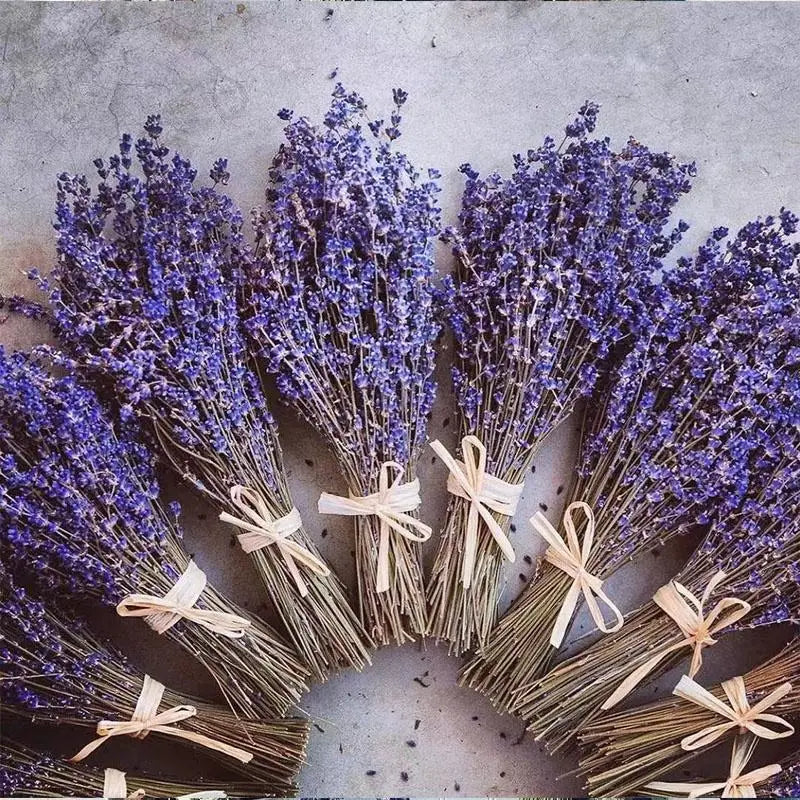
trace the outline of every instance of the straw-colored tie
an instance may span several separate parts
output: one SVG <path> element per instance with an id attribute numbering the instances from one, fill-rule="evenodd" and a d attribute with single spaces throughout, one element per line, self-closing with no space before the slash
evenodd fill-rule
<path id="1" fill-rule="evenodd" d="M 750 603 L 735 597 L 725 597 L 718 601 L 711 611 L 706 615 L 703 609 L 713 592 L 726 575 L 723 571 L 717 571 L 699 599 L 684 586 L 674 580 L 658 589 L 653 598 L 654 602 L 677 624 L 685 639 L 661 649 L 628 676 L 602 705 L 602 710 L 608 710 L 625 698 L 660 662 L 670 654 L 685 647 L 693 647 L 689 677 L 694 677 L 702 666 L 704 646 L 716 644 L 715 635 L 743 618 L 751 609 Z"/>
<path id="2" fill-rule="evenodd" d="M 744 679 L 740 676 L 724 681 L 721 687 L 729 701 L 729 705 L 704 688 L 688 676 L 683 675 L 673 691 L 673 694 L 705 709 L 724 717 L 726 721 L 709 726 L 682 739 L 681 748 L 686 751 L 694 751 L 708 746 L 731 730 L 748 731 L 756 737 L 772 740 L 790 737 L 794 732 L 794 727 L 780 716 L 763 712 L 792 692 L 792 684 L 788 682 L 782 684 L 751 707 L 747 697 Z"/>
<path id="3" fill-rule="evenodd" d="M 96 731 L 98 738 L 90 742 L 68 761 L 75 762 L 82 761 L 112 737 L 125 735 L 140 739 L 144 738 L 151 732 L 180 738 L 227 755 L 243 763 L 249 763 L 252 759 L 254 754 L 195 732 L 174 727 L 175 724 L 197 715 L 197 710 L 194 706 L 186 705 L 176 706 L 162 712 L 158 712 L 165 688 L 163 684 L 145 675 L 142 688 L 131 719 L 127 721 L 101 720 L 97 725 Z"/>
<path id="4" fill-rule="evenodd" d="M 407 513 L 416 510 L 421 503 L 419 478 L 402 484 L 404 467 L 396 461 L 388 461 L 381 464 L 378 482 L 379 490 L 375 493 L 359 497 L 352 494 L 346 497 L 323 492 L 318 501 L 318 513 L 351 516 L 377 516 L 380 522 L 380 532 L 376 579 L 376 592 L 381 593 L 390 589 L 390 530 L 413 542 L 423 542 L 430 538 L 432 531 L 431 527 Z M 390 484 L 390 472 L 393 468 L 397 473 L 395 478 Z"/>
<path id="5" fill-rule="evenodd" d="M 144 790 L 140 788 L 129 795 L 126 782 L 126 773 L 113 768 L 106 768 L 104 774 L 103 797 L 107 800 L 141 800 L 146 794 Z"/>
<path id="6" fill-rule="evenodd" d="M 543 559 L 574 579 L 564 599 L 552 631 L 550 642 L 553 647 L 560 647 L 566 634 L 580 595 L 584 595 L 590 613 L 598 629 L 604 633 L 619 631 L 623 624 L 623 615 L 603 590 L 603 580 L 587 571 L 595 530 L 595 518 L 591 508 L 586 502 L 574 501 L 564 511 L 562 523 L 566 533 L 566 543 L 541 512 L 537 511 L 530 521 L 534 528 L 549 544 Z M 587 519 L 583 543 L 579 543 L 575 525 L 571 515 L 578 509 L 583 511 Z M 616 621 L 612 627 L 607 626 L 598 602 L 602 601 L 615 617 Z"/>
<path id="7" fill-rule="evenodd" d="M 231 501 L 243 516 L 238 517 L 226 512 L 220 513 L 219 520 L 233 525 L 245 531 L 237 535 L 237 540 L 246 554 L 274 545 L 278 548 L 295 583 L 301 596 L 307 596 L 308 589 L 298 566 L 298 562 L 313 573 L 322 577 L 330 576 L 330 570 L 324 562 L 307 548 L 289 538 L 303 526 L 299 511 L 294 507 L 285 516 L 273 519 L 266 500 L 257 490 L 240 485 L 232 486 L 230 493 Z"/>
<path id="8" fill-rule="evenodd" d="M 236 614 L 193 608 L 207 584 L 206 574 L 191 560 L 186 570 L 164 597 L 145 594 L 131 594 L 124 598 L 116 608 L 118 615 L 125 617 L 144 617 L 147 624 L 157 633 L 162 634 L 167 631 L 181 619 L 187 620 L 228 638 L 241 638 L 251 624 L 250 620 Z"/>
<path id="9" fill-rule="evenodd" d="M 487 451 L 485 446 L 476 435 L 464 436 L 461 442 L 463 461 L 455 459 L 438 439 L 429 444 L 448 468 L 447 490 L 450 494 L 466 499 L 471 503 L 466 528 L 461 580 L 465 589 L 470 587 L 474 571 L 478 544 L 478 519 L 482 518 L 495 542 L 509 562 L 514 563 L 515 555 L 511 542 L 491 512 L 510 517 L 515 514 L 524 484 L 512 484 L 486 472 Z"/>
<path id="10" fill-rule="evenodd" d="M 737 736 L 734 742 L 731 758 L 729 776 L 725 781 L 713 783 L 653 782 L 648 784 L 643 788 L 660 794 L 663 793 L 669 796 L 686 796 L 687 800 L 694 800 L 721 791 L 721 798 L 757 798 L 755 786 L 782 772 L 779 764 L 771 764 L 743 774 L 755 748 L 757 739 L 753 736 Z"/>

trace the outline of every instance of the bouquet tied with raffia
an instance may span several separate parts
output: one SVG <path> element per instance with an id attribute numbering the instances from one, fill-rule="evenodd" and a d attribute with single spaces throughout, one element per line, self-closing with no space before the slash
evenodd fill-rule
<path id="1" fill-rule="evenodd" d="M 249 717 L 282 715 L 300 697 L 306 673 L 293 652 L 272 629 L 226 599 L 209 584 L 204 573 L 185 552 L 176 520 L 179 509 L 176 503 L 166 508 L 160 503 L 151 452 L 141 443 L 133 423 L 116 424 L 95 393 L 72 374 L 56 377 L 36 359 L 20 352 L 7 355 L 0 349 L 0 531 L 5 563 L 35 572 L 46 596 L 94 597 L 123 616 L 141 616 L 152 629 L 176 641 L 209 670 L 231 707 Z"/>
<path id="2" fill-rule="evenodd" d="M 428 586 L 429 635 L 448 641 L 452 653 L 486 646 L 496 619 L 503 560 L 516 560 L 508 530 L 528 472 L 542 441 L 573 413 L 577 403 L 591 393 L 616 342 L 642 323 L 642 287 L 687 226 L 666 228 L 678 198 L 688 190 L 693 168 L 631 140 L 617 152 L 606 139 L 591 139 L 600 107 L 587 102 L 559 145 L 548 137 L 541 147 L 515 157 L 513 174 L 482 177 L 468 165 L 461 167 L 466 179 L 458 227 L 448 232 L 457 262 L 456 275 L 446 278 L 441 303 L 457 346 L 452 381 L 458 405 L 462 455 L 459 462 L 437 441 L 432 445 L 448 466 L 451 498 L 438 554 Z"/>
<path id="3" fill-rule="evenodd" d="M 435 170 L 425 177 L 391 144 L 399 136 L 400 108 L 407 98 L 403 90 L 394 90 L 395 107 L 388 122 L 367 119 L 364 99 L 337 86 L 330 108 L 320 126 L 283 109 L 286 139 L 273 162 L 264 210 L 256 215 L 257 253 L 244 279 L 245 323 L 253 349 L 268 372 L 275 374 L 281 397 L 324 437 L 337 459 L 348 488 L 347 497 L 325 493 L 320 499 L 320 512 L 355 516 L 357 580 L 361 620 L 376 643 L 402 642 L 426 630 L 420 544 L 431 532 L 415 515 L 421 500 L 415 470 L 434 396 L 434 343 L 440 329 L 435 317 L 433 239 L 440 229 Z"/>
<path id="4" fill-rule="evenodd" d="M 128 134 L 122 136 L 118 155 L 94 161 L 100 180 L 94 192 L 85 176 L 60 175 L 56 216 L 58 263 L 47 281 L 34 274 L 49 295 L 56 335 L 69 355 L 120 402 L 122 416 L 141 419 L 177 475 L 213 502 L 245 551 L 251 554 L 266 591 L 292 640 L 314 677 L 321 680 L 340 665 L 360 668 L 369 661 L 367 639 L 347 601 L 342 588 L 303 529 L 302 520 L 289 495 L 276 426 L 247 353 L 239 319 L 233 277 L 250 257 L 238 208 L 217 188 L 228 181 L 227 161 L 219 159 L 211 171 L 212 187 L 199 186 L 191 163 L 162 145 L 160 118 L 151 116 L 145 124 L 146 135 L 134 144 Z"/>

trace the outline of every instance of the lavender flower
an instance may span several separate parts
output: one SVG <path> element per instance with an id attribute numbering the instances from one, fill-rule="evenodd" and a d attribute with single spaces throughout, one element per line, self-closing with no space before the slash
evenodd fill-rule
<path id="1" fill-rule="evenodd" d="M 392 460 L 403 465 L 406 480 L 412 480 L 434 397 L 434 343 L 440 329 L 435 317 L 433 238 L 440 228 L 435 170 L 424 176 L 391 143 L 398 135 L 405 92 L 396 89 L 390 121 L 368 121 L 364 99 L 338 85 L 321 127 L 299 117 L 285 128 L 286 139 L 273 163 L 264 211 L 256 217 L 258 256 L 246 272 L 246 325 L 253 349 L 269 372 L 274 373 L 282 397 L 324 435 L 337 457 L 351 493 L 361 496 L 376 492 L 381 464 Z M 357 561 L 362 620 L 378 643 L 406 639 L 409 630 L 423 633 L 425 625 L 418 547 L 395 535 L 392 541 L 394 571 L 388 592 L 375 592 L 378 532 L 374 519 L 357 520 Z"/>
<path id="2" fill-rule="evenodd" d="M 696 525 L 721 524 L 761 490 L 763 478 L 779 467 L 774 454 L 796 452 L 800 394 L 795 374 L 799 355 L 798 288 L 794 267 L 799 247 L 788 239 L 796 231 L 797 219 L 787 211 L 778 218 L 768 217 L 748 225 L 724 247 L 725 231 L 716 231 L 694 260 L 683 260 L 647 298 L 651 323 L 629 337 L 620 359 L 589 408 L 574 497 L 586 500 L 596 512 L 597 526 L 588 571 L 604 580 L 627 560 Z M 466 669 L 465 680 L 489 693 L 498 703 L 509 704 L 515 688 L 528 685 L 530 691 L 515 694 L 514 707 L 533 713 L 533 696 L 540 697 L 534 683 L 543 675 L 554 653 L 547 640 L 569 581 L 565 574 L 547 566 L 498 625 L 488 646 Z M 758 552 L 756 542 L 750 542 L 750 554 Z"/>
<path id="3" fill-rule="evenodd" d="M 4 711 L 37 722 L 65 723 L 92 729 L 101 719 L 130 720 L 145 678 L 117 649 L 99 642 L 80 619 L 57 610 L 18 584 L 7 569 L 0 567 L 0 611 L 4 620 L 3 635 L 0 641 L 0 700 Z M 197 707 L 197 715 L 182 722 L 178 727 L 236 747 L 244 741 L 253 758 L 246 766 L 210 748 L 200 748 L 203 757 L 213 757 L 251 779 L 261 781 L 269 794 L 283 796 L 295 790 L 294 779 L 303 759 L 309 724 L 302 720 L 241 720 L 229 711 L 167 690 L 162 701 L 162 709 L 185 705 Z M 85 743 L 92 739 L 91 729 L 78 736 Z M 61 595 L 59 599 L 62 605 L 72 597 Z"/>
<path id="4" fill-rule="evenodd" d="M 240 519 L 248 515 L 231 493 L 243 486 L 266 506 L 269 524 L 293 512 L 274 421 L 247 353 L 234 297 L 235 279 L 251 258 L 238 208 L 215 186 L 228 181 L 227 161 L 218 159 L 210 173 L 215 187 L 198 187 L 191 163 L 162 144 L 160 118 L 151 116 L 145 124 L 146 136 L 134 143 L 128 134 L 122 136 L 118 155 L 95 161 L 100 182 L 94 193 L 85 177 L 64 174 L 59 177 L 57 210 L 58 261 L 49 291 L 57 336 L 76 362 L 117 395 L 123 418 L 137 417 L 147 425 L 176 473 L 215 503 L 220 510 Z M 290 535 L 320 567 L 315 573 L 305 562 L 292 562 L 274 542 L 252 552 L 258 572 L 293 642 L 316 678 L 322 680 L 338 663 L 361 668 L 368 660 L 368 642 L 336 578 L 327 569 L 302 527 Z"/>
<path id="5" fill-rule="evenodd" d="M 159 503 L 152 456 L 136 437 L 133 423 L 115 425 L 95 394 L 72 375 L 54 377 L 38 361 L 23 353 L 7 354 L 0 349 L 0 543 L 5 563 L 35 571 L 47 593 L 92 596 L 113 607 L 129 594 L 142 593 L 163 597 L 190 565 L 173 515 Z M 250 623 L 242 638 L 220 641 L 219 635 L 191 622 L 179 622 L 167 633 L 209 668 L 229 702 L 247 715 L 284 713 L 303 688 L 303 670 L 292 652 L 269 627 L 244 613 L 207 585 L 198 599 L 199 608 L 235 614 Z"/>
<path id="6" fill-rule="evenodd" d="M 441 301 L 456 342 L 456 362 L 452 371 L 453 388 L 459 406 L 461 435 L 476 435 L 487 448 L 487 472 L 515 485 L 523 481 L 538 448 L 549 433 L 572 414 L 577 402 L 592 393 L 614 347 L 622 338 L 646 325 L 646 296 L 651 290 L 651 274 L 661 269 L 662 259 L 688 227 L 682 221 L 672 232 L 667 225 L 678 199 L 688 191 L 694 168 L 631 140 L 620 152 L 612 149 L 608 139 L 592 139 L 599 107 L 586 102 L 559 147 L 548 137 L 540 147 L 514 157 L 514 170 L 508 178 L 495 173 L 482 177 L 468 164 L 461 167 L 466 179 L 458 228 L 448 232 L 457 260 L 456 276 L 446 279 Z M 448 640 L 454 653 L 485 645 L 496 616 L 503 556 L 483 522 L 479 531 L 478 556 L 471 586 L 466 590 L 461 583 L 468 502 L 452 498 L 443 537 L 428 588 L 432 636 Z M 499 520 L 507 533 L 510 517 Z"/>

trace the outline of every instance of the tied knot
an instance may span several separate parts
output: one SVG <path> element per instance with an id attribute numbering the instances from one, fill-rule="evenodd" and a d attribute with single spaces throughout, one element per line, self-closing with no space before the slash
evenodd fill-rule
<path id="1" fill-rule="evenodd" d="M 247 618 L 231 613 L 200 609 L 194 607 L 207 583 L 206 575 L 191 559 L 186 570 L 164 597 L 145 594 L 131 594 L 124 598 L 115 609 L 121 617 L 144 617 L 146 623 L 158 634 L 164 634 L 181 619 L 185 619 L 228 638 L 241 638 L 251 623 Z"/>
<path id="2" fill-rule="evenodd" d="M 688 676 L 683 675 L 673 691 L 673 694 L 723 717 L 725 721 L 705 728 L 681 740 L 681 748 L 686 751 L 693 751 L 706 747 L 730 731 L 748 732 L 757 737 L 769 740 L 781 739 L 793 735 L 794 727 L 779 715 L 764 712 L 792 692 L 792 683 L 784 682 L 751 707 L 747 697 L 744 679 L 740 676 L 727 680 L 720 685 L 730 704 L 728 705 Z"/>
<path id="3" fill-rule="evenodd" d="M 403 483 L 404 467 L 396 461 L 386 461 L 381 465 L 378 478 L 378 491 L 364 496 L 357 496 L 350 493 L 348 497 L 340 496 L 329 493 L 322 493 L 318 501 L 318 513 L 348 516 L 374 516 L 378 518 L 380 526 L 378 557 L 376 572 L 376 592 L 381 593 L 390 589 L 390 531 L 410 541 L 423 543 L 432 535 L 432 528 L 406 512 L 415 511 L 421 503 L 419 478 Z M 389 477 L 392 470 L 396 473 L 393 480 Z"/>
<path id="4" fill-rule="evenodd" d="M 671 581 L 657 591 L 653 597 L 654 602 L 675 622 L 684 637 L 679 641 L 660 649 L 629 675 L 603 704 L 603 710 L 610 709 L 625 697 L 665 658 L 672 653 L 685 647 L 693 647 L 689 677 L 694 677 L 699 671 L 703 662 L 703 648 L 717 643 L 715 635 L 743 618 L 751 609 L 750 603 L 735 597 L 724 597 L 706 614 L 705 607 L 716 588 L 727 577 L 723 571 L 719 571 L 711 578 L 700 599 L 678 581 Z"/>
<path id="5" fill-rule="evenodd" d="M 178 705 L 161 712 L 157 710 L 161 703 L 165 686 L 145 674 L 142 688 L 131 719 L 126 721 L 110 720 L 102 720 L 97 724 L 96 731 L 98 738 L 89 743 L 69 760 L 73 762 L 80 762 L 114 736 L 127 735 L 141 740 L 151 732 L 177 737 L 228 755 L 246 764 L 254 757 L 251 753 L 195 732 L 173 727 L 177 723 L 188 719 L 197 715 L 197 709 L 190 705 Z"/>
<path id="6" fill-rule="evenodd" d="M 486 472 L 487 451 L 485 446 L 476 435 L 468 435 L 461 439 L 462 460 L 455 459 L 438 439 L 429 444 L 448 469 L 447 491 L 451 494 L 469 501 L 470 505 L 467 522 L 461 576 L 461 580 L 465 590 L 471 586 L 476 561 L 478 542 L 478 522 L 481 518 L 506 559 L 512 563 L 516 560 L 512 543 L 491 512 L 507 517 L 512 517 L 516 511 L 524 484 L 512 484 Z"/>
<path id="7" fill-rule="evenodd" d="M 758 768 L 747 773 L 743 773 L 754 751 L 757 740 L 755 736 L 737 736 L 734 741 L 728 779 L 715 783 L 701 783 L 655 782 L 647 784 L 644 788 L 652 791 L 665 793 L 671 795 L 685 795 L 688 800 L 695 800 L 721 791 L 721 798 L 753 798 L 757 796 L 755 786 L 773 777 L 782 771 L 780 765 L 773 764 Z"/>
<path id="8" fill-rule="evenodd" d="M 146 796 L 145 790 L 140 788 L 129 795 L 127 790 L 126 773 L 113 768 L 106 768 L 104 772 L 103 797 L 109 800 L 140 800 Z"/>
<path id="9" fill-rule="evenodd" d="M 323 577 L 330 575 L 330 570 L 324 562 L 308 548 L 289 538 L 302 528 L 302 520 L 298 511 L 294 506 L 284 517 L 274 518 L 263 495 L 256 490 L 245 486 L 237 485 L 230 489 L 231 502 L 242 516 L 237 516 L 223 511 L 219 516 L 220 520 L 237 527 L 244 532 L 237 535 L 237 539 L 244 552 L 251 553 L 273 545 L 278 548 L 301 596 L 306 597 L 308 593 L 307 585 L 300 571 L 298 564 L 302 565 L 314 574 Z"/>
<path id="10" fill-rule="evenodd" d="M 583 501 L 574 501 L 565 509 L 562 522 L 566 535 L 566 542 L 542 513 L 538 510 L 530 521 L 535 530 L 549 544 L 543 559 L 570 577 L 574 580 L 565 597 L 552 631 L 550 642 L 553 647 L 559 647 L 562 643 L 581 593 L 585 599 L 592 618 L 600 631 L 608 633 L 619 631 L 623 624 L 623 615 L 603 590 L 603 581 L 588 570 L 595 529 L 595 519 L 591 507 Z M 582 510 L 586 518 L 586 526 L 583 542 L 579 542 L 573 514 L 577 510 Z M 615 618 L 615 623 L 608 627 L 598 601 L 602 602 Z"/>

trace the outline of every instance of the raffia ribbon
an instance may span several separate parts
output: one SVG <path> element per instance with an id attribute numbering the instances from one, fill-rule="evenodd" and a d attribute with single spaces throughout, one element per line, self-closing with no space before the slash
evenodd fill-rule
<path id="1" fill-rule="evenodd" d="M 90 742 L 68 761 L 79 763 L 114 736 L 128 735 L 142 740 L 151 732 L 177 737 L 227 755 L 243 763 L 249 763 L 252 759 L 254 754 L 195 732 L 172 727 L 177 723 L 197 715 L 197 710 L 194 706 L 186 705 L 175 706 L 162 712 L 158 712 L 165 688 L 163 684 L 145 675 L 142 688 L 130 721 L 101 720 L 97 725 L 96 731 L 98 738 Z"/>
<path id="2" fill-rule="evenodd" d="M 318 501 L 318 513 L 351 516 L 377 516 L 380 522 L 380 534 L 376 581 L 376 592 L 381 593 L 389 590 L 390 554 L 390 530 L 413 542 L 423 542 L 431 537 L 432 528 L 406 512 L 416 510 L 421 503 L 419 478 L 406 483 L 401 483 L 404 472 L 403 466 L 396 461 L 386 461 L 380 467 L 378 492 L 361 497 L 351 494 L 347 497 L 335 495 L 326 492 L 322 493 Z M 390 472 L 393 468 L 397 473 L 395 478 L 390 484 Z"/>
<path id="3" fill-rule="evenodd" d="M 308 589 L 298 566 L 298 562 L 315 574 L 322 577 L 330 576 L 330 570 L 326 564 L 307 548 L 289 538 L 302 527 L 302 520 L 298 510 L 294 507 L 283 517 L 273 519 L 265 499 L 258 491 L 248 487 L 237 485 L 232 487 L 230 493 L 231 501 L 245 517 L 238 517 L 226 512 L 220 513 L 219 519 L 245 531 L 237 535 L 237 539 L 245 553 L 251 553 L 272 545 L 277 546 L 296 585 L 301 596 L 307 596 Z"/>
<path id="4" fill-rule="evenodd" d="M 104 774 L 103 797 L 109 800 L 117 800 L 119 797 L 127 800 L 141 800 L 146 794 L 143 789 L 139 789 L 129 795 L 127 790 L 126 777 L 126 773 L 113 768 L 106 768 Z"/>
<path id="5" fill-rule="evenodd" d="M 792 684 L 788 682 L 782 684 L 751 707 L 747 697 L 744 680 L 741 675 L 725 681 L 720 685 L 730 703 L 730 706 L 700 685 L 688 676 L 683 675 L 673 691 L 673 694 L 723 717 L 728 721 L 709 726 L 696 733 L 686 737 L 681 742 L 681 748 L 686 751 L 694 751 L 708 746 L 732 729 L 747 730 L 756 737 L 772 740 L 789 737 L 794 734 L 794 727 L 780 716 L 764 712 L 792 691 Z M 783 731 L 767 727 L 766 723 L 782 727 Z"/>
<path id="6" fill-rule="evenodd" d="M 449 493 L 470 501 L 470 509 L 467 522 L 461 580 L 465 589 L 470 587 L 474 570 L 478 544 L 478 517 L 482 518 L 498 546 L 509 562 L 514 563 L 515 553 L 509 539 L 500 525 L 492 515 L 491 511 L 509 517 L 514 516 L 524 484 L 512 484 L 486 472 L 487 451 L 485 446 L 475 434 L 462 437 L 461 446 L 463 461 L 455 459 L 438 439 L 429 444 L 449 470 L 446 489 Z"/>
<path id="7" fill-rule="evenodd" d="M 589 610 L 598 629 L 604 633 L 619 631 L 623 624 L 623 616 L 619 609 L 602 589 L 603 581 L 586 569 L 591 553 L 595 527 L 594 515 L 590 506 L 582 501 L 574 501 L 565 509 L 562 522 L 566 532 L 566 542 L 541 512 L 537 511 L 530 521 L 534 528 L 549 545 L 543 559 L 574 579 L 565 597 L 551 634 L 550 644 L 554 647 L 560 647 L 566 633 L 580 594 L 584 595 Z M 575 525 L 572 518 L 573 512 L 580 508 L 588 519 L 582 545 L 579 543 Z M 611 611 L 616 620 L 613 626 L 607 627 L 598 599 Z"/>
<path id="8" fill-rule="evenodd" d="M 765 781 L 781 772 L 781 765 L 773 764 L 759 768 L 748 773 L 742 774 L 748 763 L 755 748 L 756 738 L 752 736 L 738 736 L 734 742 L 731 758 L 729 778 L 725 781 L 714 783 L 655 782 L 647 784 L 644 788 L 652 791 L 661 792 L 671 795 L 686 795 L 687 800 L 694 800 L 722 790 L 721 798 L 756 798 L 755 785 Z"/>
<path id="9" fill-rule="evenodd" d="M 115 609 L 119 615 L 125 617 L 144 617 L 147 624 L 159 634 L 163 634 L 180 620 L 185 619 L 228 638 L 241 638 L 251 623 L 247 618 L 231 613 L 197 609 L 194 606 L 207 584 L 206 574 L 191 560 L 186 570 L 163 598 L 145 594 L 131 594 L 124 598 Z"/>
<path id="10" fill-rule="evenodd" d="M 683 585 L 674 580 L 658 589 L 653 598 L 654 602 L 677 624 L 685 638 L 656 652 L 653 656 L 628 676 L 602 705 L 603 710 L 610 709 L 623 699 L 668 655 L 685 647 L 693 647 L 689 677 L 694 677 L 701 669 L 703 658 L 702 653 L 704 646 L 716 644 L 715 635 L 744 617 L 751 609 L 750 603 L 735 597 L 723 597 L 706 616 L 704 612 L 704 606 L 719 583 L 727 577 L 723 571 L 718 571 L 712 578 L 699 599 Z"/>

